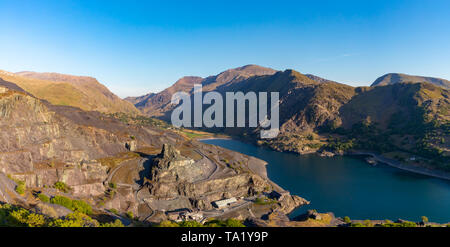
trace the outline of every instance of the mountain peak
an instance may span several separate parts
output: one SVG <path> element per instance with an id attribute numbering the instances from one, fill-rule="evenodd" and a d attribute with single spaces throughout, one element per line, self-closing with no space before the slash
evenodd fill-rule
<path id="1" fill-rule="evenodd" d="M 97 79 L 89 76 L 80 76 L 50 72 L 41 72 L 27 71 L 24 71 L 15 73 L 14 74 L 24 77 L 34 79 L 50 81 L 57 82 L 64 82 L 79 83 L 98 82 Z"/>
<path id="2" fill-rule="evenodd" d="M 443 88 L 450 89 L 450 81 L 444 79 L 431 77 L 417 76 L 399 73 L 388 73 L 376 79 L 372 85 L 370 86 L 379 86 L 390 85 L 398 83 L 412 83 L 427 82 Z"/>

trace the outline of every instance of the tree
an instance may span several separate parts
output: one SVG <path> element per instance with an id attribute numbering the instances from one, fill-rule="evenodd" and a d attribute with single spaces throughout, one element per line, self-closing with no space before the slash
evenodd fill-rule
<path id="1" fill-rule="evenodd" d="M 351 219 L 347 216 L 346 215 L 343 219 L 344 222 L 348 224 L 352 223 L 351 222 Z"/>

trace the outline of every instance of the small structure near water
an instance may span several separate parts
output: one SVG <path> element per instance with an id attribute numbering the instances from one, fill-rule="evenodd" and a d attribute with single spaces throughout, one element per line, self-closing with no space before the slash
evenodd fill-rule
<path id="1" fill-rule="evenodd" d="M 220 209 L 221 208 L 227 207 L 228 206 L 232 204 L 233 203 L 237 202 L 237 199 L 234 197 L 232 197 L 227 199 L 215 201 L 213 202 L 213 206 L 214 206 Z"/>
<path id="2" fill-rule="evenodd" d="M 375 158 L 369 157 L 365 159 L 367 163 L 373 166 L 375 166 L 379 163 L 374 159 Z"/>

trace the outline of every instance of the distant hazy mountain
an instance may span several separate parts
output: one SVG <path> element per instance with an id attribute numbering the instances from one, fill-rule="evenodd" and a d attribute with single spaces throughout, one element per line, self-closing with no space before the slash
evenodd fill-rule
<path id="1" fill-rule="evenodd" d="M 141 104 L 146 102 L 148 100 L 155 95 L 157 95 L 154 93 L 149 93 L 147 94 L 142 96 L 132 97 L 127 97 L 123 99 L 137 106 Z"/>
<path id="2" fill-rule="evenodd" d="M 74 106 L 87 111 L 97 111 L 107 113 L 121 112 L 135 115 L 140 113 L 134 105 L 120 98 L 108 90 L 105 86 L 98 82 L 95 78 L 83 76 L 77 76 L 54 73 L 22 72 L 16 73 L 12 73 L 4 71 L 0 71 L 0 78 L 16 84 L 28 92 L 41 99 L 44 99 L 55 105 L 61 105 Z"/>
<path id="3" fill-rule="evenodd" d="M 132 103 L 143 113 L 148 116 L 162 117 L 167 119 L 168 118 L 163 116 L 172 110 L 174 106 L 170 104 L 171 98 L 173 94 L 179 91 L 183 91 L 189 93 L 193 88 L 194 84 L 202 84 L 204 91 L 214 90 L 223 86 L 239 82 L 254 76 L 269 75 L 274 74 L 276 70 L 255 65 L 247 65 L 245 66 L 227 70 L 217 75 L 204 78 L 191 76 L 183 77 L 170 87 L 159 93 L 155 94 L 149 94 L 138 97 L 129 97 L 124 99 Z"/>
<path id="4" fill-rule="evenodd" d="M 396 73 L 389 73 L 378 78 L 371 86 L 378 86 L 389 85 L 399 83 L 406 83 L 411 82 L 409 83 L 428 82 L 434 84 L 434 85 L 449 89 L 450 89 L 450 81 L 443 79 L 430 77 L 418 76 Z"/>
<path id="5" fill-rule="evenodd" d="M 173 105 L 170 104 L 172 95 L 177 92 L 181 91 L 189 93 L 193 89 L 194 84 L 199 83 L 204 79 L 200 77 L 187 76 L 178 80 L 175 84 L 159 93 L 154 94 L 152 93 L 143 96 L 137 97 L 129 97 L 124 99 L 131 102 L 143 113 L 148 116 L 163 116 L 165 112 L 169 111 Z"/>

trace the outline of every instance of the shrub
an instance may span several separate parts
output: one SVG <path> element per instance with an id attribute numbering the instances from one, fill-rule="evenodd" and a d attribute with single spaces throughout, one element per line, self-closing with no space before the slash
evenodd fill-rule
<path id="1" fill-rule="evenodd" d="M 124 227 L 123 223 L 118 219 L 117 219 L 113 222 L 111 222 L 100 224 L 100 227 Z"/>
<path id="2" fill-rule="evenodd" d="M 65 193 L 69 192 L 70 191 L 70 187 L 63 182 L 58 181 L 58 183 L 57 181 L 54 185 L 54 189 L 55 187 L 56 189 Z"/>
<path id="3" fill-rule="evenodd" d="M 42 193 L 41 192 L 38 196 L 38 197 L 41 201 L 45 203 L 49 203 L 50 202 L 50 198 L 46 195 Z"/>
<path id="4" fill-rule="evenodd" d="M 73 200 L 72 203 L 72 209 L 73 211 L 77 211 L 86 214 L 92 214 L 92 209 L 91 205 L 90 205 L 84 201 L 80 200 Z"/>
<path id="5" fill-rule="evenodd" d="M 227 227 L 244 227 L 246 226 L 242 224 L 242 222 L 236 219 L 233 219 L 231 218 L 226 220 L 225 225 Z"/>
<path id="6" fill-rule="evenodd" d="M 179 227 L 179 224 L 175 222 L 167 220 L 161 222 L 156 226 L 159 227 Z"/>
<path id="7" fill-rule="evenodd" d="M 42 215 L 31 213 L 27 210 L 22 208 L 13 211 L 8 215 L 7 220 L 9 223 L 18 226 L 37 227 L 41 227 L 45 225 L 45 217 Z"/>
<path id="8" fill-rule="evenodd" d="M 422 222 L 426 223 L 430 221 L 429 220 L 428 217 L 424 216 L 421 217 L 422 221 Z"/>
<path id="9" fill-rule="evenodd" d="M 413 222 L 407 221 L 400 223 L 395 223 L 391 221 L 385 221 L 387 222 L 379 226 L 386 227 L 416 227 L 417 225 L 417 224 Z"/>
<path id="10" fill-rule="evenodd" d="M 209 227 L 245 227 L 245 226 L 241 221 L 236 219 L 231 218 L 224 221 L 222 220 L 212 219 L 205 223 L 204 226 Z"/>
<path id="11" fill-rule="evenodd" d="M 202 227 L 204 226 L 200 223 L 195 221 L 183 221 L 179 223 L 179 226 L 182 227 Z"/>
<path id="12" fill-rule="evenodd" d="M 372 222 L 369 220 L 364 220 L 363 224 L 368 227 L 369 227 L 373 226 Z"/>
<path id="13" fill-rule="evenodd" d="M 25 194 L 26 186 L 25 187 L 25 182 L 21 181 L 17 181 L 17 185 L 15 189 L 15 190 L 18 194 L 23 195 Z"/>
<path id="14" fill-rule="evenodd" d="M 113 208 L 108 210 L 110 211 L 110 212 L 114 214 L 119 214 L 118 210 Z"/>
<path id="15" fill-rule="evenodd" d="M 72 210 L 73 206 L 73 203 L 71 199 L 63 196 L 55 196 L 51 198 L 50 202 L 53 204 L 57 204 L 65 207 Z"/>
<path id="16" fill-rule="evenodd" d="M 126 213 L 126 215 L 129 219 L 133 219 L 134 217 L 134 216 L 133 212 L 129 211 Z"/>
<path id="17" fill-rule="evenodd" d="M 352 223 L 351 222 L 351 219 L 347 216 L 346 215 L 343 219 L 344 222 L 348 224 Z"/>
<path id="18" fill-rule="evenodd" d="M 353 223 L 352 222 L 351 227 L 365 227 L 367 226 L 361 223 Z"/>
<path id="19" fill-rule="evenodd" d="M 57 219 L 50 222 L 49 225 L 51 227 L 97 227 L 101 225 L 97 222 L 97 221 L 82 213 L 78 212 L 74 212 L 74 213 L 68 215 L 63 219 Z"/>
<path id="20" fill-rule="evenodd" d="M 78 200 L 73 200 L 69 198 L 62 196 L 56 196 L 52 198 L 51 198 L 50 202 L 54 204 L 57 204 L 65 207 L 73 211 L 82 213 L 83 214 L 92 214 L 92 206 L 85 202 L 86 201 Z"/>

